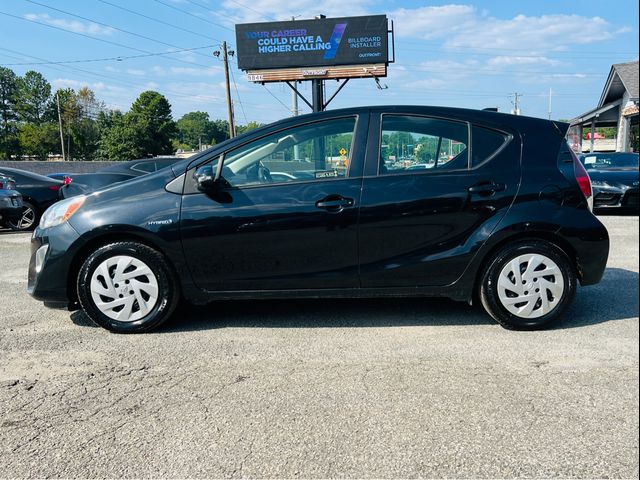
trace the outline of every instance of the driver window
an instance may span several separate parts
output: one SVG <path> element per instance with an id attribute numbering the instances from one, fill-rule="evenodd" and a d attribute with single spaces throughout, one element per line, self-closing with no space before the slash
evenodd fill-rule
<path id="1" fill-rule="evenodd" d="M 232 186 L 240 186 L 295 182 L 346 177 L 348 173 L 356 121 L 355 116 L 312 123 L 281 131 L 259 139 L 226 154 L 221 176 Z"/>
<path id="2" fill-rule="evenodd" d="M 468 127 L 466 123 L 450 121 L 418 116 L 407 116 L 385 115 L 383 119 L 382 133 L 379 163 L 379 175 L 385 175 L 403 173 L 418 173 L 444 169 L 451 170 L 468 169 Z"/>

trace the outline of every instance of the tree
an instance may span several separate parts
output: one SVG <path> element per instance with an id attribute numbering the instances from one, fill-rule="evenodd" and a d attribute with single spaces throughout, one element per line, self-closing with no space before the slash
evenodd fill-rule
<path id="1" fill-rule="evenodd" d="M 137 129 L 130 115 L 124 115 L 118 111 L 110 111 L 112 112 L 99 114 L 98 121 L 98 131 L 100 136 L 98 156 L 107 160 L 125 160 L 139 158 L 144 155 L 137 141 Z"/>
<path id="2" fill-rule="evenodd" d="M 41 125 L 46 119 L 46 113 L 50 112 L 51 90 L 51 86 L 41 73 L 33 71 L 28 71 L 24 76 L 18 79 L 17 103 L 16 108 L 19 119 L 23 122 Z"/>
<path id="3" fill-rule="evenodd" d="M 11 158 L 11 155 L 19 153 L 19 144 L 17 136 L 17 124 L 15 121 L 17 118 L 16 109 L 16 104 L 18 85 L 18 78 L 12 70 L 4 67 L 0 67 L 0 158 Z"/>
<path id="4" fill-rule="evenodd" d="M 215 124 L 209 120 L 209 114 L 205 112 L 197 111 L 191 112 L 184 115 L 176 122 L 176 126 L 179 144 L 192 149 L 196 148 L 202 143 L 206 144 L 211 142 L 216 132 Z"/>
<path id="5" fill-rule="evenodd" d="M 227 121 L 219 119 L 212 121 L 214 129 L 213 137 L 211 143 L 212 144 L 217 144 L 223 142 L 229 138 L 229 126 Z"/>
<path id="6" fill-rule="evenodd" d="M 251 121 L 246 124 L 246 125 L 242 126 L 242 125 L 237 126 L 236 130 L 238 135 L 241 134 L 246 133 L 262 126 L 263 125 L 255 121 Z"/>
<path id="7" fill-rule="evenodd" d="M 60 151 L 59 134 L 58 126 L 52 123 L 43 123 L 39 124 L 29 123 L 25 123 L 20 126 L 18 136 L 23 153 L 34 156 L 40 160 L 46 160 L 49 153 Z"/>
<path id="8" fill-rule="evenodd" d="M 172 154 L 173 150 L 171 139 L 176 134 L 176 127 L 171 115 L 171 105 L 164 96 L 154 91 L 144 91 L 133 103 L 131 109 L 126 115 L 136 134 L 135 144 L 144 156 L 153 155 Z"/>

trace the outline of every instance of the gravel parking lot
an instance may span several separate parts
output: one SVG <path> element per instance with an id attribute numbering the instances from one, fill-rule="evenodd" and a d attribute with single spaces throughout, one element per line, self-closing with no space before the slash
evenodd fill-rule
<path id="1" fill-rule="evenodd" d="M 594 477 L 638 478 L 638 465 L 638 217 L 603 217 L 613 243 L 606 276 L 601 284 L 580 289 L 563 325 L 544 332 L 513 332 L 502 329 L 477 308 L 444 300 L 427 299 L 227 302 L 179 311 L 174 320 L 156 333 L 140 335 L 116 335 L 91 325 L 82 313 L 48 310 L 25 294 L 30 235 L 0 232 L 0 477 Z"/>

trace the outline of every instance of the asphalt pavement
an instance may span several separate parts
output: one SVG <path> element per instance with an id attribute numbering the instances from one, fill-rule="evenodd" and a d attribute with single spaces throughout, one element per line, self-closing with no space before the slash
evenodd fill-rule
<path id="1" fill-rule="evenodd" d="M 297 478 L 517 477 L 638 478 L 638 337 L 638 217 L 601 217 L 611 234 L 612 248 L 607 270 L 601 284 L 580 289 L 563 323 L 550 331 L 515 332 L 502 329 L 477 307 L 438 299 L 273 301 L 222 302 L 198 308 L 181 308 L 174 320 L 156 332 L 140 335 L 115 335 L 92 325 L 82 313 L 49 310 L 25 294 L 30 235 L 0 232 L 0 477 L 274 477 Z"/>

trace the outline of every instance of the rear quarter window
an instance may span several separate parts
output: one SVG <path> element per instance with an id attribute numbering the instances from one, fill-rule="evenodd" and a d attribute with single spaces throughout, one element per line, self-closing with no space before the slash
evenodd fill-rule
<path id="1" fill-rule="evenodd" d="M 511 138 L 510 134 L 487 128 L 474 125 L 472 127 L 472 167 L 475 167 L 494 157 L 508 142 Z"/>

